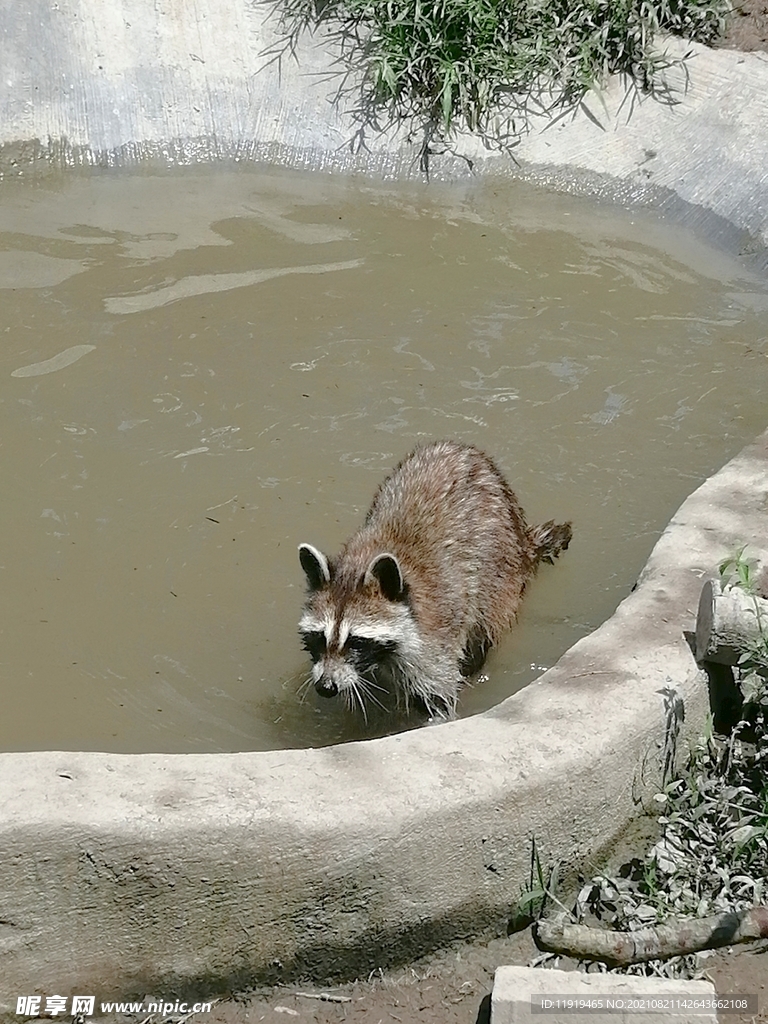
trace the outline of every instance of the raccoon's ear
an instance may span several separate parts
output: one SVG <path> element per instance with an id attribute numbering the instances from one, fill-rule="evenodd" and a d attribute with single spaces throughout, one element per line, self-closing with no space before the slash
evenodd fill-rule
<path id="1" fill-rule="evenodd" d="M 401 600 L 405 597 L 406 589 L 399 563 L 395 556 L 385 552 L 373 559 L 369 566 L 365 576 L 365 582 L 377 581 L 384 597 L 392 601 Z"/>
<path id="2" fill-rule="evenodd" d="M 300 544 L 299 549 L 299 556 L 301 565 L 306 575 L 311 590 L 319 590 L 330 582 L 330 570 L 327 558 L 319 550 L 308 544 Z"/>

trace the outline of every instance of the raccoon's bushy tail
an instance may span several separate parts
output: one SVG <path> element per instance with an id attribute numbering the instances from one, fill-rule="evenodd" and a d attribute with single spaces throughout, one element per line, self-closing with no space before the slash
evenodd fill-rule
<path id="1" fill-rule="evenodd" d="M 529 534 L 534 547 L 534 556 L 536 564 L 543 562 L 553 563 L 554 559 L 563 551 L 567 549 L 572 537 L 572 526 L 570 522 L 560 524 L 556 524 L 553 519 L 541 525 L 530 528 Z"/>

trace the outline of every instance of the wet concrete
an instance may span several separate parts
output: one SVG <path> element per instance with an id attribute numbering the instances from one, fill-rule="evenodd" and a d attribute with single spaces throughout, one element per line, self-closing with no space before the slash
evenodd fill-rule
<path id="1" fill-rule="evenodd" d="M 245 0 L 224 0 L 213 9 L 192 0 L 158 4 L 147 0 L 61 0 L 54 6 L 37 0 L 21 8 L 11 0 L 1 0 L 6 74 L 0 82 L 0 172 L 9 175 L 34 173 L 51 166 L 133 166 L 152 157 L 171 165 L 220 159 L 260 160 L 317 170 L 359 170 L 399 177 L 418 175 L 421 137 L 409 124 L 387 132 L 368 131 L 361 147 L 353 79 L 347 101 L 336 102 L 345 69 L 336 64 L 337 49 L 326 31 L 300 38 L 293 57 L 270 63 L 266 55 L 280 40 L 279 24 L 270 6 Z M 555 124 L 543 115 L 510 154 L 497 152 L 468 135 L 433 155 L 433 174 L 453 177 L 490 171 L 547 176 L 559 185 L 619 199 L 660 204 L 713 234 L 730 234 L 734 247 L 768 242 L 764 168 L 768 162 L 768 138 L 762 129 L 768 117 L 768 66 L 761 55 L 709 49 L 686 41 L 667 40 L 661 46 L 673 58 L 691 55 L 683 67 L 668 74 L 673 102 L 659 103 L 620 79 L 586 97 L 582 108 Z"/>

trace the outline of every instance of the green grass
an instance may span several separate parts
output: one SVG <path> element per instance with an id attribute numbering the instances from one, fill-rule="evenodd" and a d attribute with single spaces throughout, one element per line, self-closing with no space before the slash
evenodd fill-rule
<path id="1" fill-rule="evenodd" d="M 651 848 L 623 864 L 616 872 L 596 875 L 584 883 L 569 909 L 557 899 L 555 874 L 543 871 L 538 850 L 534 847 L 530 884 L 521 902 L 521 926 L 527 923 L 523 911 L 541 915 L 550 900 L 564 911 L 566 920 L 619 932 L 634 932 L 673 920 L 693 919 L 744 910 L 768 903 L 768 623 L 761 624 L 759 639 L 743 655 L 735 671 L 742 698 L 740 720 L 728 735 L 716 735 L 711 724 L 690 752 L 686 762 L 653 798 L 658 827 L 657 840 Z M 616 968 L 621 973 L 687 978 L 701 975 L 701 961 L 696 953 Z M 719 565 L 722 587 L 736 587 L 753 596 L 758 592 L 757 565 L 740 550 Z M 555 959 L 550 953 L 539 962 Z"/>
<path id="2" fill-rule="evenodd" d="M 722 31 L 731 4 L 726 0 L 569 0 L 337 0 L 264 0 L 276 9 L 284 32 L 284 47 L 293 49 L 300 33 L 324 25 L 340 43 L 342 69 L 358 71 L 363 83 L 358 114 L 367 124 L 378 124 L 382 116 L 395 120 L 413 116 L 423 127 L 448 133 L 456 126 L 498 136 L 493 119 L 500 106 L 512 112 L 511 136 L 525 129 L 532 96 L 547 96 L 546 106 L 570 108 L 614 72 L 627 73 L 644 91 L 665 92 L 664 71 L 671 63 L 654 43 L 660 30 L 711 44 Z"/>
<path id="3" fill-rule="evenodd" d="M 743 698 L 740 721 L 728 737 L 717 737 L 711 731 L 693 748 L 686 767 L 655 798 L 661 835 L 651 851 L 629 863 L 619 877 L 597 876 L 581 889 L 573 914 L 577 920 L 596 919 L 617 930 L 630 931 L 661 922 L 668 918 L 700 917 L 747 908 L 768 902 L 768 636 L 765 625 L 756 644 L 744 653 L 735 673 Z M 753 595 L 757 586 L 755 566 L 741 550 L 719 566 L 723 587 L 735 586 Z M 689 976 L 698 969 L 695 955 L 630 967 L 630 972 Z"/>
<path id="4" fill-rule="evenodd" d="M 745 722 L 728 739 L 704 738 L 693 752 L 686 769 L 658 795 L 660 837 L 650 851 L 626 864 L 618 876 L 595 876 L 582 888 L 573 911 L 574 920 L 591 923 L 597 921 L 616 931 L 632 931 L 676 919 L 704 917 L 720 913 L 743 910 L 768 901 L 768 743 L 764 715 L 760 710 L 750 723 L 750 741 L 740 738 Z M 696 974 L 699 966 L 695 954 L 663 961 L 653 961 L 624 969 L 629 973 L 689 977 Z"/>

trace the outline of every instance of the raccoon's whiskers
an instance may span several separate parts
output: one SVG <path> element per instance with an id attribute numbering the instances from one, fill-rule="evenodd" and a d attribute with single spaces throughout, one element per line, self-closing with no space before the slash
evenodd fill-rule
<path id="1" fill-rule="evenodd" d="M 306 700 L 309 688 L 314 680 L 311 674 L 297 687 L 296 693 L 300 703 L 304 703 Z"/>
<path id="2" fill-rule="evenodd" d="M 362 690 L 362 686 L 355 682 L 350 685 L 346 695 L 347 699 L 347 706 L 350 711 L 354 710 L 356 700 L 358 704 L 364 720 L 367 725 L 368 718 L 364 700 L 364 693 Z"/>
<path id="3" fill-rule="evenodd" d="M 373 691 L 378 690 L 383 693 L 387 692 L 384 688 L 376 684 L 369 678 L 361 677 L 351 684 L 345 695 L 347 707 L 351 712 L 358 706 L 366 725 L 368 721 L 368 710 L 367 705 L 373 704 L 385 711 L 386 707 L 375 695 Z"/>
<path id="4" fill-rule="evenodd" d="M 377 690 L 382 693 L 386 693 L 385 688 L 379 686 L 367 679 L 361 680 L 359 684 L 359 689 L 364 697 L 371 703 L 375 704 L 382 710 L 386 710 L 385 706 L 375 695 L 372 691 Z"/>

